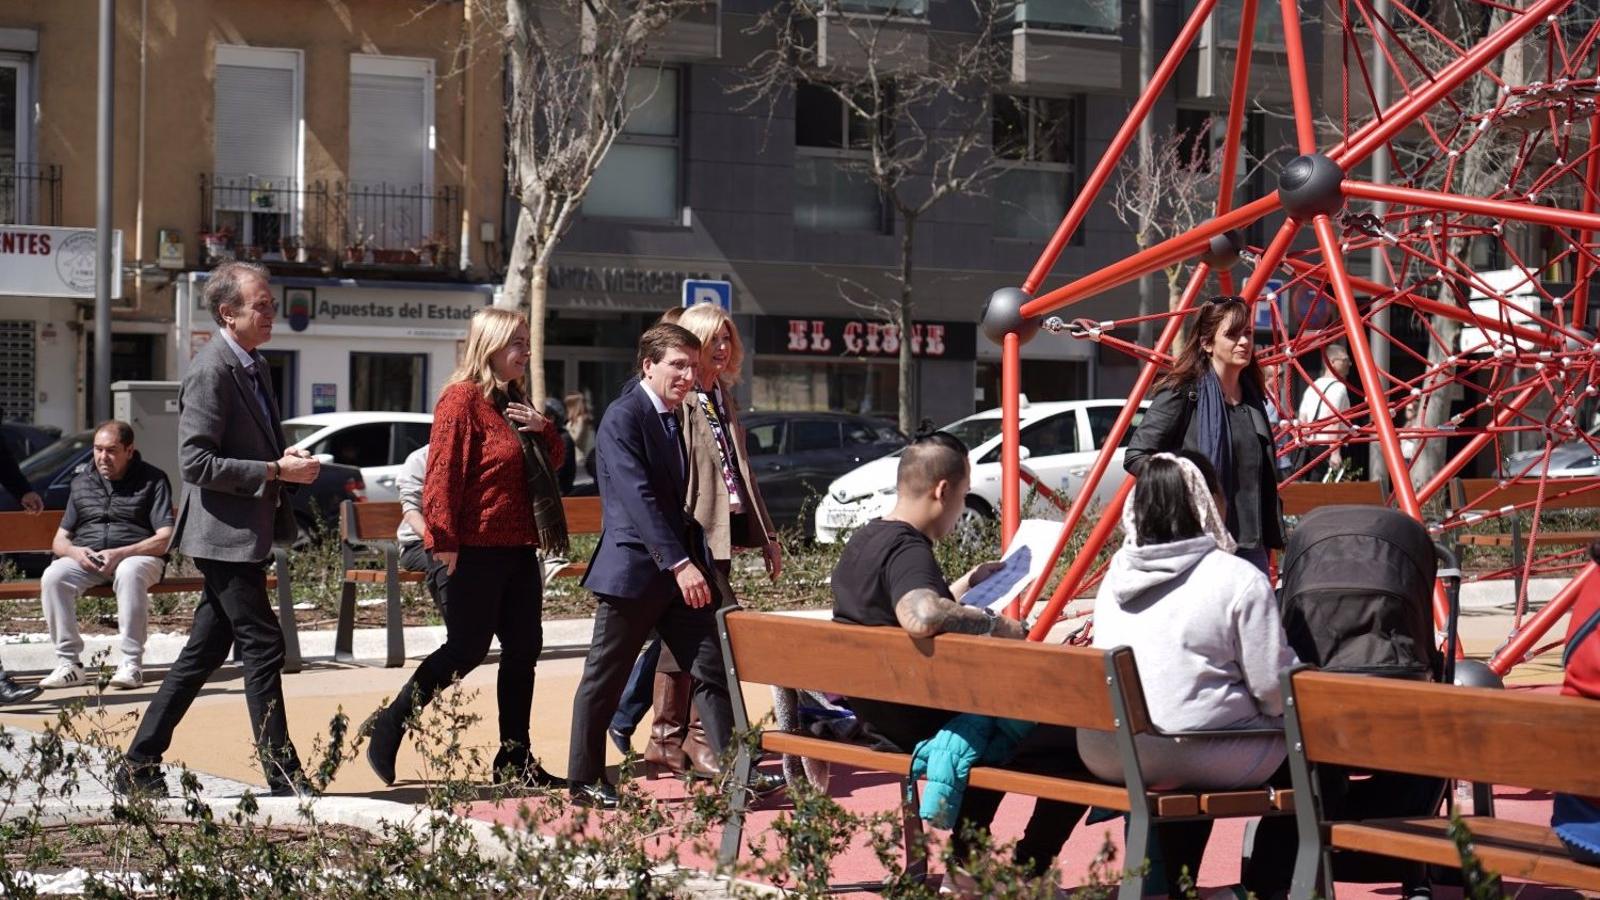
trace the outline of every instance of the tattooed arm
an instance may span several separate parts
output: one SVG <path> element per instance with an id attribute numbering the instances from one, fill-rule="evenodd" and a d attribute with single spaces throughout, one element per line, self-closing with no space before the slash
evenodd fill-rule
<path id="1" fill-rule="evenodd" d="M 925 638 L 944 633 L 957 633 L 994 636 L 1017 639 L 1025 638 L 1026 632 L 1021 623 L 1006 617 L 991 617 L 981 608 L 966 606 L 942 596 L 930 589 L 920 588 L 906 593 L 895 604 L 896 617 L 900 625 L 913 637 Z"/>

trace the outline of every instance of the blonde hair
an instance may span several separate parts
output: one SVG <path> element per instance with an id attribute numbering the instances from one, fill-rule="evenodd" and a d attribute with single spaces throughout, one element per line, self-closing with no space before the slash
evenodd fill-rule
<path id="1" fill-rule="evenodd" d="M 497 307 L 484 307 L 476 312 L 471 320 L 464 352 L 460 362 L 445 383 L 446 388 L 456 383 L 465 382 L 474 384 L 486 397 L 490 396 L 499 383 L 494 373 L 491 361 L 492 356 L 511 343 L 519 327 L 527 327 L 521 314 L 513 310 Z M 509 382 L 519 394 L 526 395 L 526 373 L 521 373 Z"/>
<path id="2" fill-rule="evenodd" d="M 584 395 L 580 391 L 566 394 L 564 400 L 566 417 L 569 424 L 588 424 L 590 416 L 587 401 Z"/>
<path id="3" fill-rule="evenodd" d="M 730 332 L 730 353 L 728 362 L 719 379 L 726 388 L 736 384 L 740 379 L 743 355 L 742 339 L 729 314 L 716 304 L 702 303 L 685 309 L 676 323 L 694 334 L 701 342 L 701 364 L 705 363 L 709 358 L 716 335 L 725 324 Z"/>

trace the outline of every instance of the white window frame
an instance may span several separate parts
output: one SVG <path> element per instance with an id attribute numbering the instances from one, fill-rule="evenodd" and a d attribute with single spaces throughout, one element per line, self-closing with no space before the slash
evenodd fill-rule
<path id="1" fill-rule="evenodd" d="M 14 69 L 17 74 L 14 132 L 16 141 L 13 171 L 7 174 L 13 177 L 13 216 L 18 224 L 32 224 L 33 213 L 32 180 L 25 181 L 20 177 L 24 169 L 33 163 L 33 117 L 34 107 L 32 87 L 33 58 L 31 54 L 0 50 L 0 68 Z"/>
<path id="2" fill-rule="evenodd" d="M 292 48 L 266 48 L 226 44 L 219 44 L 215 46 L 214 66 L 226 65 L 248 67 L 285 69 L 293 74 L 291 120 L 296 124 L 293 145 L 293 176 L 295 188 L 289 210 L 290 222 L 288 234 L 303 234 L 305 185 L 304 178 L 306 126 L 304 112 L 304 51 Z M 253 236 L 242 233 L 235 237 L 240 244 L 253 243 Z M 220 160 L 215 159 L 215 138 L 213 134 L 213 173 L 221 171 Z M 251 217 L 246 213 L 241 217 L 244 232 L 250 230 Z M 213 217 L 217 208 L 213 194 Z M 211 101 L 216 102 L 215 87 Z"/>
<path id="3" fill-rule="evenodd" d="M 423 120 L 427 129 L 426 152 L 420 182 L 423 196 L 431 198 L 434 189 L 437 142 L 435 103 L 435 64 L 432 58 L 401 57 L 366 54 L 351 54 L 350 61 L 351 84 L 357 74 L 413 78 L 421 78 L 423 86 Z M 432 234 L 433 203 L 429 200 L 423 204 L 421 212 L 421 234 L 425 236 Z M 355 174 L 352 169 L 348 174 L 353 183 Z M 347 142 L 352 136 L 347 133 Z"/>

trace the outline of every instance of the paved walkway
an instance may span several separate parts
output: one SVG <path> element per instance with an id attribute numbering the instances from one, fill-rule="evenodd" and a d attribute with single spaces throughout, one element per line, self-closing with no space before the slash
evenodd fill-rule
<path id="1" fill-rule="evenodd" d="M 398 670 L 315 662 L 331 653 L 331 632 L 302 634 L 302 646 L 309 661 L 306 671 L 284 679 L 291 736 L 309 763 L 325 745 L 330 720 L 342 712 L 353 727 L 401 689 L 421 657 L 442 638 L 442 629 L 407 629 L 408 665 Z M 167 762 L 183 763 L 207 776 L 207 796 L 234 797 L 248 784 L 260 790 L 264 782 L 249 745 L 240 669 L 230 663 L 210 681 L 177 732 Z M 572 701 L 592 623 L 589 619 L 546 622 L 547 653 L 539 666 L 534 709 L 534 749 L 557 773 L 565 771 Z M 65 702 L 81 698 L 87 703 L 85 722 L 104 728 L 111 742 L 124 747 L 182 639 L 152 640 L 144 688 L 94 697 L 84 689 L 48 691 L 37 702 L 0 709 L 0 726 L 15 732 L 40 732 Z M 423 799 L 424 759 L 409 745 L 399 755 L 399 783 L 385 788 L 360 759 L 342 767 L 317 807 L 324 817 L 340 816 L 340 810 L 365 810 L 374 816 L 400 816 Z M 461 733 L 462 760 L 476 750 L 486 762 L 495 751 L 494 665 L 473 672 L 462 682 L 463 711 L 477 717 Z M 1469 654 L 1486 657 L 1510 632 L 1509 597 L 1468 594 L 1461 630 Z M 849 809 L 883 811 L 892 805 L 894 785 L 880 776 L 839 773 L 834 796 Z M 4 645 L 0 654 L 11 671 L 45 670 L 51 662 L 47 644 Z M 1559 679 L 1559 654 L 1548 654 L 1513 671 L 1513 684 L 1548 684 Z M 1207 861 L 1202 886 L 1231 883 L 1226 858 L 1237 859 L 1237 842 L 1228 850 L 1227 826 L 1219 828 L 1214 851 L 1224 862 Z M 868 853 L 841 858 L 835 874 L 835 882 L 869 882 L 881 877 Z M 1082 829 L 1067 849 L 1068 871 L 1099 848 L 1099 831 Z M 1002 837 L 1018 833 L 1029 801 L 1007 800 L 997 826 Z M 382 632 L 370 630 L 358 634 L 358 652 L 374 657 L 382 652 Z M 509 806 L 474 808 L 473 817 L 501 821 L 514 813 Z M 781 799 L 755 816 L 756 832 L 765 827 L 785 808 Z M 650 792 L 668 795 L 678 787 L 668 780 L 646 783 Z M 766 703 L 767 689 L 755 685 L 746 694 L 753 704 Z M 608 763 L 620 763 L 621 755 L 607 746 Z M 1534 797 L 1531 816 L 1548 815 Z M 481 779 L 487 774 L 467 764 L 467 775 Z M 1551 634 L 1565 634 L 1564 621 Z M 643 733 L 634 740 L 642 750 Z"/>

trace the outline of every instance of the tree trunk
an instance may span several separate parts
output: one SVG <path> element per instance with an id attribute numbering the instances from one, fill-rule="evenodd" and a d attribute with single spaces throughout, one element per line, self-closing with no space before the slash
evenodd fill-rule
<path id="1" fill-rule="evenodd" d="M 900 430 L 909 436 L 915 432 L 917 425 L 919 391 L 915 382 L 915 361 L 912 351 L 913 328 L 912 261 L 915 221 L 915 216 L 903 216 L 903 227 L 900 246 L 900 292 L 898 304 L 898 324 L 900 341 L 898 357 L 899 394 L 898 417 Z"/>
<path id="2" fill-rule="evenodd" d="M 527 208 L 519 206 L 516 229 L 511 245 L 503 292 L 505 305 L 519 307 L 528 301 L 528 292 L 532 274 L 533 261 L 537 252 L 535 222 L 533 215 Z"/>
<path id="3" fill-rule="evenodd" d="M 530 371 L 528 385 L 530 402 L 537 408 L 542 409 L 546 391 L 544 379 L 544 346 L 548 274 L 548 262 L 540 258 L 534 263 L 528 294 L 529 307 Z"/>
<path id="4" fill-rule="evenodd" d="M 544 332 L 548 271 L 548 263 L 540 258 L 536 224 L 532 213 L 525 207 L 520 207 L 504 288 L 505 304 L 519 308 L 526 304 L 531 353 L 528 389 L 530 401 L 540 407 L 544 398 Z"/>

